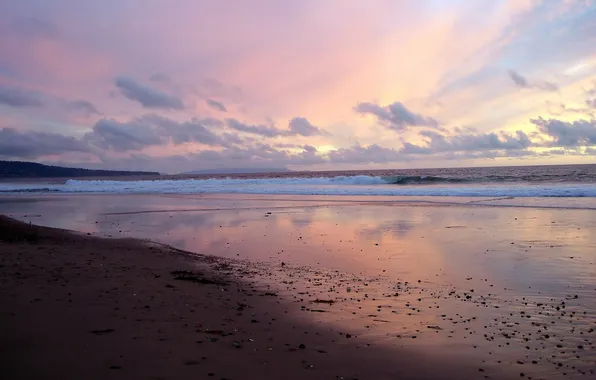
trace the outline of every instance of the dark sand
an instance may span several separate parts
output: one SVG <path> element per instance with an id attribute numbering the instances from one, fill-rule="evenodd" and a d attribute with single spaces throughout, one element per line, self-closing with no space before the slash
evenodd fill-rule
<path id="1" fill-rule="evenodd" d="M 446 379 L 508 378 L 502 368 L 487 364 L 480 368 L 478 363 L 454 352 L 441 352 L 431 349 L 389 349 L 319 324 L 310 324 L 294 316 L 301 313 L 296 304 L 242 279 L 252 270 L 248 264 L 229 265 L 226 261 L 212 257 L 192 255 L 167 247 L 130 239 L 105 239 L 25 224 L 0 216 L 0 358 L 0 373 L 3 379 L 324 379 Z M 322 308 L 331 306 L 324 302 L 313 302 Z"/>

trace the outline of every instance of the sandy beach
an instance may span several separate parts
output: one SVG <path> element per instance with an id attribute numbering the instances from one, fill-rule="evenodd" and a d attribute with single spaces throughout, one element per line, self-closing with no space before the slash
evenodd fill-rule
<path id="1" fill-rule="evenodd" d="M 596 365 L 594 340 L 596 324 L 595 227 L 592 210 L 426 204 L 422 202 L 402 205 L 345 198 L 332 199 L 240 197 L 88 196 L 4 197 L 0 202 L 0 212 L 25 222 L 4 218 L 0 221 L 1 328 L 2 371 L 9 379 L 104 378 L 151 379 L 207 378 L 226 379 L 499 379 L 522 378 L 544 379 L 593 378 Z M 78 232 L 39 227 L 34 224 L 64 228 Z"/>
<path id="2" fill-rule="evenodd" d="M 372 347 L 364 341 L 345 342 L 350 334 L 339 334 L 321 326 L 303 323 L 287 315 L 292 308 L 280 301 L 275 293 L 256 288 L 238 279 L 243 270 L 218 270 L 224 263 L 212 258 L 193 258 L 191 263 L 183 252 L 132 240 L 110 240 L 77 235 L 65 231 L 36 227 L 1 218 L 2 279 L 2 373 L 11 379 L 83 378 L 88 379 L 122 378 L 149 379 L 217 378 L 221 379 L 338 378 L 450 378 L 445 369 L 469 376 L 473 363 L 448 363 L 446 358 L 423 352 L 392 352 Z"/>

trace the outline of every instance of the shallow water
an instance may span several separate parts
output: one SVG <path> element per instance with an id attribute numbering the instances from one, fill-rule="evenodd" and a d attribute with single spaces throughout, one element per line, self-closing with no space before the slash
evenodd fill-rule
<path id="1" fill-rule="evenodd" d="M 520 373 L 538 378 L 588 378 L 596 365 L 596 222 L 596 211 L 571 202 L 563 208 L 540 199 L 520 205 L 513 199 L 416 199 L 324 197 L 114 195 L 42 196 L 0 197 L 0 212 L 34 223 L 115 237 L 125 236 L 152 239 L 184 250 L 229 258 L 262 262 L 259 278 L 286 298 L 304 304 L 305 317 L 318 322 L 344 326 L 356 335 L 382 344 L 398 346 L 441 347 L 478 358 L 479 369 L 488 364 L 519 367 Z M 333 300 L 332 304 L 307 303 L 316 299 Z"/>

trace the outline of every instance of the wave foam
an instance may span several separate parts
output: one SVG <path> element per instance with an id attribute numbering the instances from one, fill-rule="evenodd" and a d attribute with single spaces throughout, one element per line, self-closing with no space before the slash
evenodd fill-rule
<path id="1" fill-rule="evenodd" d="M 596 184 L 489 184 L 451 183 L 419 184 L 404 186 L 395 186 L 396 177 L 377 177 L 363 176 L 316 177 L 306 178 L 264 178 L 242 179 L 237 178 L 209 179 L 123 181 L 111 180 L 69 180 L 64 184 L 58 185 L 38 184 L 0 184 L 0 192 L 50 192 L 73 193 L 108 193 L 125 194 L 130 193 L 163 194 L 236 193 L 252 194 L 319 195 L 400 196 L 448 196 L 471 197 L 596 197 Z M 415 181 L 412 176 L 409 181 Z"/>

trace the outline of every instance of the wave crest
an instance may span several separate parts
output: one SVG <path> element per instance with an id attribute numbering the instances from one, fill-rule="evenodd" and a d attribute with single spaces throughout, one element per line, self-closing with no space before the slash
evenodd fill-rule
<path id="1" fill-rule="evenodd" d="M 0 184 L 0 192 L 24 193 L 35 192 L 137 194 L 192 194 L 215 193 L 257 194 L 314 195 L 394 196 L 443 196 L 466 197 L 596 197 L 596 184 L 570 184 L 556 183 L 544 184 L 479 182 L 446 177 L 400 176 L 386 177 L 360 175 L 356 176 L 273 178 L 213 178 L 209 179 L 151 180 L 130 181 L 122 180 L 69 180 L 62 184 Z"/>
<path id="2" fill-rule="evenodd" d="M 473 180 L 469 179 L 449 177 L 431 176 L 390 176 L 386 177 L 382 177 L 384 181 L 388 184 L 403 185 L 414 185 L 435 184 L 439 184 L 443 183 L 447 184 L 451 183 L 455 184 L 460 183 L 473 182 Z"/>

